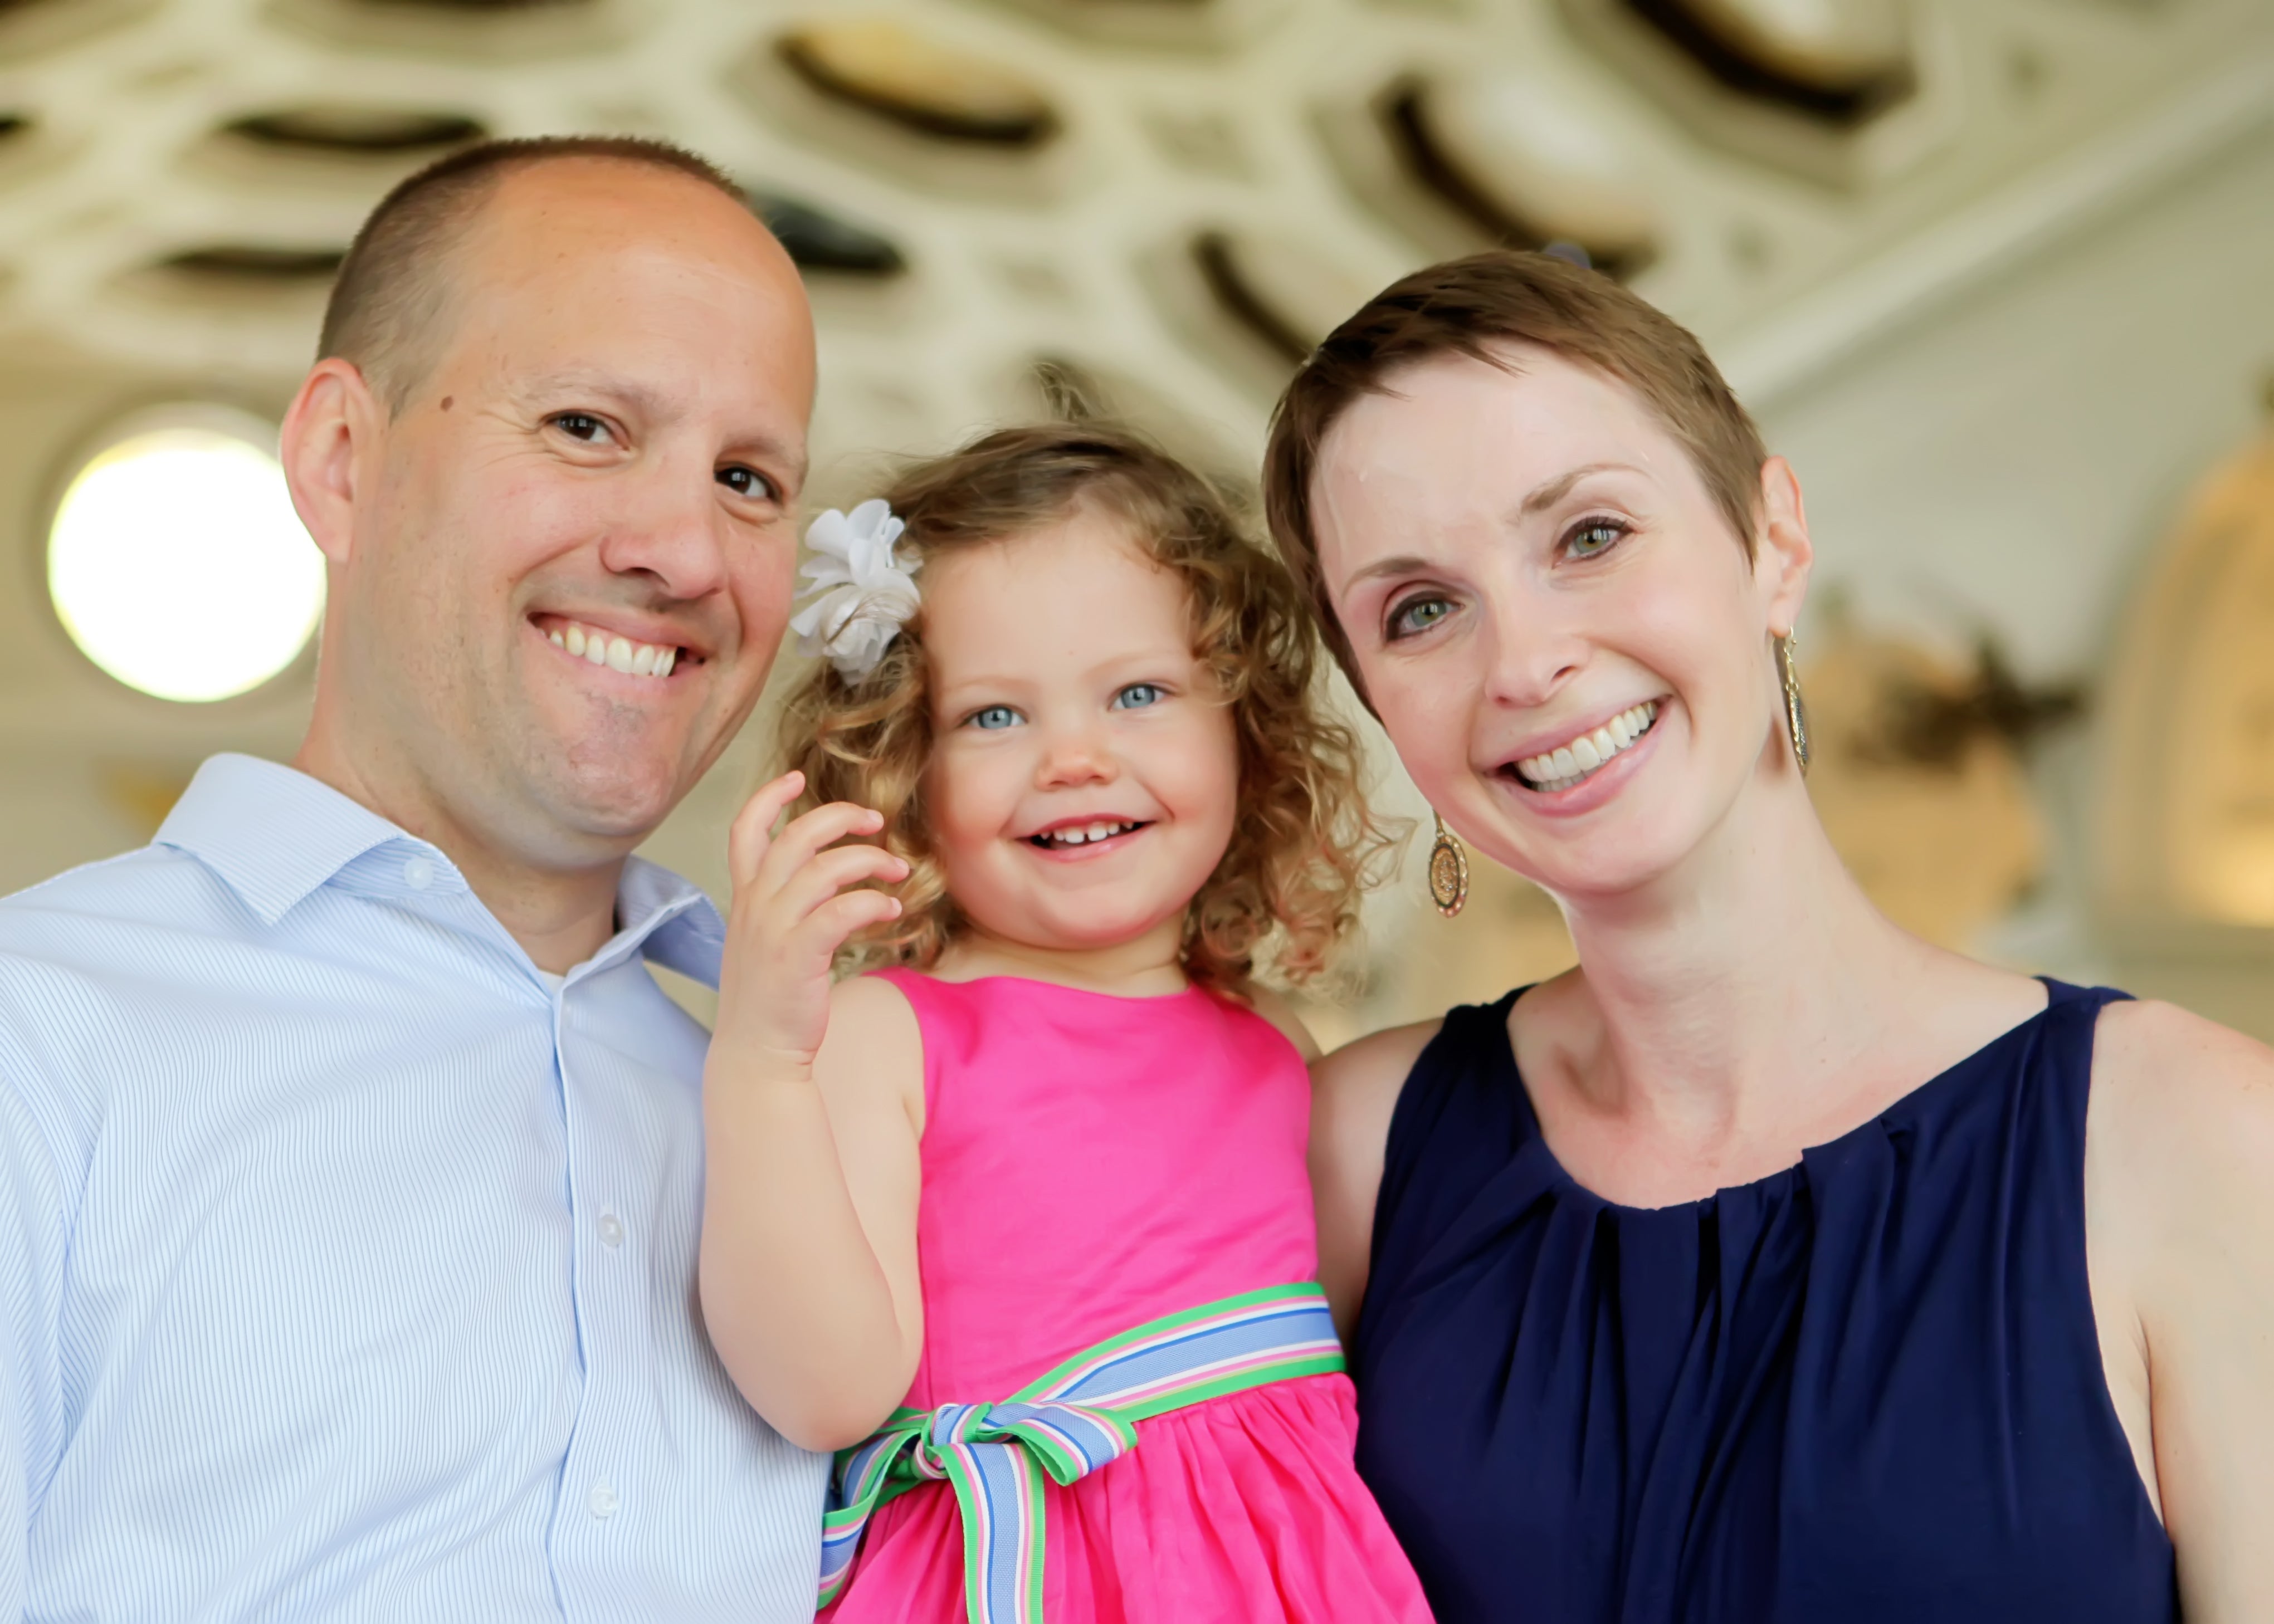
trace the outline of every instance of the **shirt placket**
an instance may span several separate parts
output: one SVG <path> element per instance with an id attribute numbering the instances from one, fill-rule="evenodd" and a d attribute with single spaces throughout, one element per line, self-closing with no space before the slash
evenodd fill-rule
<path id="1" fill-rule="evenodd" d="M 608 1422 L 611 1359 L 609 1268 L 623 1252 L 624 1227 L 607 1192 L 612 1175 L 592 1128 L 590 1039 L 579 1034 L 579 991 L 575 982 L 555 992 L 555 1061 L 560 1080 L 568 1153 L 564 1195 L 568 1205 L 572 1241 L 570 1282 L 583 1380 L 574 1427 L 563 1464 L 553 1533 L 555 1581 L 568 1620 L 597 1617 L 584 1596 L 583 1576 L 606 1562 L 607 1549 L 623 1538 L 621 1445 Z"/>

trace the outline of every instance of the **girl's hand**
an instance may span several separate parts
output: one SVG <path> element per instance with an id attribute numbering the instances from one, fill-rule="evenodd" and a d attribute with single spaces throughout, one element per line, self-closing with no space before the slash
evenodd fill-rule
<path id="1" fill-rule="evenodd" d="M 834 956 L 855 932 L 899 916 L 900 903 L 882 891 L 852 888 L 871 881 L 892 884 L 907 877 L 907 864 L 878 846 L 834 843 L 881 830 L 881 813 L 847 803 L 833 802 L 807 813 L 772 835 L 772 824 L 804 789 L 803 774 L 793 771 L 759 788 L 738 816 L 730 830 L 729 855 L 733 890 L 713 1053 L 777 1079 L 806 1080 L 826 1032 Z"/>

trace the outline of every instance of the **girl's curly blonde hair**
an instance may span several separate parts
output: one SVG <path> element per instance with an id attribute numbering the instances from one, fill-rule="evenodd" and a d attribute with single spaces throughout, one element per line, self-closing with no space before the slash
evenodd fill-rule
<path id="1" fill-rule="evenodd" d="M 1246 538 L 1228 502 L 1202 477 L 1129 430 L 1090 421 L 1002 429 L 905 471 L 883 495 L 906 527 L 898 546 L 915 561 L 1029 533 L 1086 503 L 1120 518 L 1148 557 L 1181 577 L 1190 594 L 1193 649 L 1232 711 L 1239 754 L 1239 815 L 1225 854 L 1186 911 L 1184 967 L 1194 982 L 1243 995 L 1265 963 L 1276 977 L 1299 983 L 1318 974 L 1357 924 L 1359 901 L 1393 843 L 1363 801 L 1359 741 L 1320 706 L 1318 647 L 1294 583 L 1280 566 Z M 965 926 L 929 845 L 923 786 L 934 740 L 921 608 L 868 674 L 850 680 L 820 659 L 788 695 L 778 728 L 784 766 L 805 773 L 804 807 L 845 800 L 884 814 L 883 844 L 910 864 L 900 917 L 848 946 L 847 966 L 930 966 Z"/>

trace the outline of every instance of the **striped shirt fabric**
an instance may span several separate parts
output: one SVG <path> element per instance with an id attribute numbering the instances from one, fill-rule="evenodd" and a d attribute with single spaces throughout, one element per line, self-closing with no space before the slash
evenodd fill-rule
<path id="1" fill-rule="evenodd" d="M 702 1177 L 700 1086 L 706 1034 L 658 988 L 647 959 L 715 984 L 723 927 L 695 886 L 636 859 L 621 883 L 617 936 L 556 985 L 535 967 L 441 853 L 302 773 L 240 756 L 207 763 L 151 846 L 0 902 L 0 1620 L 787 1620 L 811 1616 L 826 1461 L 781 1440 L 742 1402 L 702 1335 L 695 1286 Z"/>

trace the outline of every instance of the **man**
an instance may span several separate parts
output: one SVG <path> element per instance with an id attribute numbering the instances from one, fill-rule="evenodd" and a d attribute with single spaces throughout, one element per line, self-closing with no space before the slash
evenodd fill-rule
<path id="1" fill-rule="evenodd" d="M 297 506 L 328 562 L 329 591 L 312 725 L 293 769 L 226 756 L 207 763 L 150 846 L 0 902 L 0 1619 L 790 1620 L 811 1612 L 824 1461 L 787 1447 L 745 1407 L 708 1350 L 695 1309 L 703 1032 L 659 992 L 643 959 L 714 977 L 720 924 L 694 887 L 629 855 L 714 761 L 753 707 L 787 618 L 813 371 L 812 324 L 794 267 L 721 176 L 674 148 L 621 140 L 488 145 L 443 161 L 381 203 L 341 270 L 320 351 L 283 425 L 282 455 Z"/>

